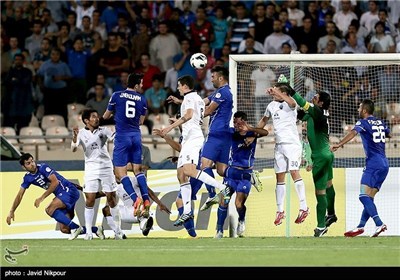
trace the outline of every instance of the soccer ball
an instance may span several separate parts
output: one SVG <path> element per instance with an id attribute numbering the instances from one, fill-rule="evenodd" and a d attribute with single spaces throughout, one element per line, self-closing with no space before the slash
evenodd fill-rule
<path id="1" fill-rule="evenodd" d="M 191 56 L 190 61 L 191 66 L 196 69 L 203 69 L 207 64 L 207 56 L 202 53 L 196 53 Z"/>

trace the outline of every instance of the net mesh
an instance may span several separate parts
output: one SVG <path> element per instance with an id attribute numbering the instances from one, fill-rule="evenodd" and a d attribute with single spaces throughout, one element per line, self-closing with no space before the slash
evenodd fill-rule
<path id="1" fill-rule="evenodd" d="M 368 59 L 342 60 L 337 59 L 318 61 L 296 59 L 291 61 L 288 59 L 279 61 L 267 55 L 254 55 L 253 57 L 236 55 L 230 62 L 230 83 L 236 101 L 235 110 L 245 111 L 248 115 L 250 124 L 256 125 L 263 115 L 267 105 L 272 99 L 265 93 L 265 89 L 274 84 L 281 74 L 285 75 L 294 89 L 310 102 L 318 89 L 329 92 L 332 97 L 330 112 L 330 143 L 337 143 L 354 125 L 358 119 L 358 105 L 365 98 L 371 98 L 375 103 L 375 115 L 385 121 L 391 129 L 394 138 L 386 139 L 386 153 L 390 163 L 391 173 L 400 167 L 400 56 L 394 54 L 393 60 Z M 310 217 L 301 225 L 293 224 L 299 210 L 299 203 L 291 178 L 287 176 L 286 206 L 285 207 L 286 217 L 282 225 L 274 226 L 276 208 L 275 191 L 275 174 L 273 168 L 275 143 L 271 119 L 266 128 L 270 132 L 269 136 L 259 139 L 257 148 L 255 169 L 264 171 L 261 178 L 265 186 L 263 193 L 253 193 L 247 202 L 246 236 L 294 236 L 311 235 L 316 223 L 314 187 L 311 174 L 302 169 L 301 173 L 306 186 L 307 201 L 311 211 Z M 362 169 L 365 164 L 365 156 L 360 136 L 358 136 L 335 153 L 334 170 L 336 197 L 336 213 L 342 226 L 330 228 L 330 235 L 343 235 L 344 230 L 356 226 L 361 214 L 362 206 L 358 200 L 359 185 Z M 378 208 L 383 214 L 382 220 L 390 222 L 393 218 L 392 234 L 400 234 L 399 213 L 399 203 L 400 193 L 397 188 L 388 188 L 391 192 L 384 193 L 376 199 Z M 302 123 L 298 122 L 298 132 L 302 138 Z M 374 222 L 368 222 L 369 227 L 374 227 Z M 385 183 L 390 185 L 392 177 Z"/>

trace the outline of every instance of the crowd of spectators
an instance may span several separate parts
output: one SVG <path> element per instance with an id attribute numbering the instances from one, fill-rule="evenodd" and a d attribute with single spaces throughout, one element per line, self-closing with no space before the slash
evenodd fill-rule
<path id="1" fill-rule="evenodd" d="M 39 119 L 44 115 L 56 113 L 62 115 L 67 123 L 67 103 L 80 103 L 97 109 L 101 116 L 113 91 L 125 89 L 128 74 L 132 72 L 144 72 L 143 90 L 149 102 L 149 112 L 155 114 L 166 113 L 172 116 L 177 112 L 177 107 L 166 104 L 165 99 L 170 95 L 178 95 L 176 90 L 177 76 L 190 75 L 196 78 L 198 91 L 204 96 L 214 90 L 209 81 L 210 69 L 215 65 L 228 65 L 229 54 L 276 54 L 297 51 L 304 53 L 400 53 L 400 1 L 366 1 L 344 0 L 318 1 L 165 1 L 1 1 L 1 26 L 2 126 L 23 127 L 29 124 L 32 113 Z M 190 55 L 196 52 L 202 52 L 208 56 L 208 63 L 205 69 L 196 71 L 189 64 Z M 400 76 L 399 68 L 384 71 L 394 71 L 394 75 Z M 257 108 L 257 114 L 261 114 L 262 108 Z"/>

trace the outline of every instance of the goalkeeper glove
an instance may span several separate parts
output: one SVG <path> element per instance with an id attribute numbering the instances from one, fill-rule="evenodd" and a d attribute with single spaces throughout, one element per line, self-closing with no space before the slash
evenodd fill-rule
<path id="1" fill-rule="evenodd" d="M 276 86 L 284 86 L 288 95 L 292 96 L 296 93 L 295 91 L 290 85 L 287 79 L 284 74 L 281 74 L 278 79 Z"/>

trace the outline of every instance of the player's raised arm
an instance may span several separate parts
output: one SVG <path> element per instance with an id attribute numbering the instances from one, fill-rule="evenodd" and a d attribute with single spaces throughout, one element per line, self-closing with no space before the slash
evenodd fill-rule
<path id="1" fill-rule="evenodd" d="M 73 130 L 73 137 L 71 142 L 71 146 L 72 152 L 76 152 L 77 151 L 77 147 L 79 146 L 78 136 L 79 132 L 79 128 L 78 127 L 74 127 Z"/>

